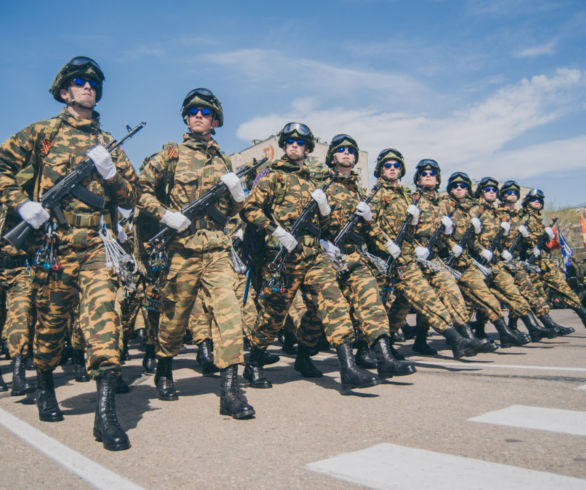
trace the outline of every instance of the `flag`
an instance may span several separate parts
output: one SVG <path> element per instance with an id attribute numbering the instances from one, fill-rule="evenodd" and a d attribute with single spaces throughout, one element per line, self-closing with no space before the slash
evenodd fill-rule
<path id="1" fill-rule="evenodd" d="M 570 264 L 570 259 L 573 255 L 573 251 L 571 247 L 562 232 L 558 227 L 560 246 L 561 244 L 561 250 L 564 260 L 564 264 L 566 270 Z"/>
<path id="2" fill-rule="evenodd" d="M 561 245 L 559 239 L 559 235 L 557 230 L 555 226 L 551 228 L 554 234 L 554 238 L 548 242 L 546 243 L 546 247 L 551 250 L 558 249 L 562 246 Z"/>
<path id="3" fill-rule="evenodd" d="M 586 248 L 586 220 L 585 220 L 583 215 L 580 215 L 581 226 L 582 236 L 584 244 L 585 250 Z"/>

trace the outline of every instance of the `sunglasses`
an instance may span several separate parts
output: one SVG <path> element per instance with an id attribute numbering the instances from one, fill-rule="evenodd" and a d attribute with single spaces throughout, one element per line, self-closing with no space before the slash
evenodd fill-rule
<path id="1" fill-rule="evenodd" d="M 458 189 L 468 189 L 468 185 L 464 183 L 456 183 L 452 185 L 453 188 Z"/>
<path id="2" fill-rule="evenodd" d="M 355 149 L 352 147 L 347 147 L 341 146 L 343 147 L 339 147 L 337 150 L 338 153 L 344 153 L 346 150 L 350 155 L 354 155 L 355 153 Z"/>
<path id="3" fill-rule="evenodd" d="M 497 188 L 493 186 L 488 186 L 484 188 L 484 192 L 492 192 L 496 193 L 497 192 Z"/>
<path id="4" fill-rule="evenodd" d="M 290 145 L 297 143 L 298 146 L 304 146 L 306 145 L 306 141 L 302 139 L 296 139 L 290 138 L 286 140 L 286 143 Z"/>
<path id="5" fill-rule="evenodd" d="M 193 107 L 188 110 L 188 114 L 196 116 L 199 112 L 203 117 L 211 115 L 211 111 L 209 108 L 201 107 Z"/>
<path id="6" fill-rule="evenodd" d="M 384 168 L 393 168 L 397 169 L 401 168 L 401 163 L 399 162 L 385 162 L 383 165 Z"/>
<path id="7" fill-rule="evenodd" d="M 434 170 L 423 170 L 420 174 L 421 177 L 436 176 L 436 171 Z"/>
<path id="8" fill-rule="evenodd" d="M 97 90 L 99 86 L 99 84 L 97 81 L 80 77 L 76 77 L 72 79 L 72 84 L 77 85 L 75 86 L 81 87 L 85 86 L 86 83 L 88 83 L 92 89 Z"/>
<path id="9" fill-rule="evenodd" d="M 504 193 L 507 195 L 517 195 L 518 197 L 519 193 L 519 192 L 515 190 L 511 189 L 512 190 L 508 190 Z"/>
<path id="10" fill-rule="evenodd" d="M 541 198 L 537 197 L 532 197 L 531 199 L 530 197 L 530 202 L 538 202 L 542 203 L 544 201 Z"/>

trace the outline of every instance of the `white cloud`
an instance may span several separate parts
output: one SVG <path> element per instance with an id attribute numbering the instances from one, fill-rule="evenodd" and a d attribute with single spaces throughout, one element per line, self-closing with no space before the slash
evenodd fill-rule
<path id="1" fill-rule="evenodd" d="M 537 45 L 526 48 L 514 54 L 514 58 L 531 58 L 546 55 L 551 55 L 555 53 L 556 43 L 555 39 L 551 41 L 541 45 Z"/>

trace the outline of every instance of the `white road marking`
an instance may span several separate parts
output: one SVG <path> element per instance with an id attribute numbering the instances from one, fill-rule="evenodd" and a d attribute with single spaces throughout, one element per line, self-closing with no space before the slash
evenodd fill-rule
<path id="1" fill-rule="evenodd" d="M 580 386 L 576 389 L 586 391 L 586 385 L 581 385 L 583 386 Z"/>
<path id="2" fill-rule="evenodd" d="M 480 416 L 468 419 L 469 421 L 487 423 L 522 428 L 535 429 L 569 434 L 582 436 L 586 436 L 586 412 L 559 409 L 545 408 L 518 405 L 514 405 L 504 409 L 486 413 Z"/>
<path id="3" fill-rule="evenodd" d="M 423 361 L 414 361 L 416 365 L 420 365 L 423 369 L 426 365 L 431 365 L 443 367 L 452 367 L 467 368 L 471 367 L 480 368 L 514 369 L 525 370 L 559 371 L 578 372 L 586 372 L 586 368 L 572 367 L 547 366 L 525 365 L 492 364 L 486 363 L 476 363 L 472 362 L 454 363 L 449 362 L 443 363 Z"/>
<path id="4" fill-rule="evenodd" d="M 141 487 L 89 459 L 19 419 L 8 412 L 0 408 L 0 424 L 53 460 L 97 488 L 107 490 L 115 489 L 134 490 L 141 490 Z"/>
<path id="5" fill-rule="evenodd" d="M 385 443 L 363 450 L 345 454 L 306 465 L 311 470 L 354 483 L 380 489 L 456 490 L 460 489 L 491 490 L 534 490 L 556 488 L 567 490 L 586 490 L 586 480 L 463 457 L 406 447 Z"/>

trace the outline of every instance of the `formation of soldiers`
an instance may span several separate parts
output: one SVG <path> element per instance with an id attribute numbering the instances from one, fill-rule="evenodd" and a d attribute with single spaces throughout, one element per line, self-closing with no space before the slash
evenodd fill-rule
<path id="1" fill-rule="evenodd" d="M 230 160 L 212 137 L 223 124 L 222 104 L 210 90 L 198 87 L 186 94 L 180 111 L 187 128 L 181 143 L 166 143 L 161 151 L 145 159 L 138 176 L 123 151 L 101 127 L 95 107 L 101 97 L 105 76 L 95 60 L 76 56 L 59 71 L 49 92 L 66 107 L 57 117 L 32 124 L 4 142 L 0 148 L 0 199 L 4 210 L 1 285 L 6 307 L 3 332 L 12 362 L 12 396 L 22 396 L 34 390 L 40 421 L 63 421 L 53 382 L 53 371 L 60 362 L 67 340 L 78 381 L 96 380 L 98 394 L 93 435 L 109 450 L 127 450 L 131 443 L 117 419 L 114 394 L 129 391 L 120 373 L 132 328 L 144 331 L 144 371 L 152 373 L 160 400 L 177 401 L 172 365 L 189 331 L 198 348 L 197 359 L 205 376 L 220 372 L 220 413 L 247 420 L 256 414 L 238 383 L 238 366 L 245 364 L 243 375 L 251 388 L 272 388 L 263 366 L 279 359 L 266 349 L 282 334 L 284 351 L 296 354 L 294 369 L 306 378 L 323 376 L 310 358 L 325 340 L 337 352 L 343 389 L 368 388 L 394 376 L 412 375 L 417 370 L 393 347 L 404 331 L 407 314 L 413 309 L 418 317 L 413 351 L 426 356 L 437 352 L 426 342 L 430 326 L 446 339 L 455 359 L 495 351 L 499 346 L 485 334 L 486 321 L 495 325 L 501 349 L 573 333 L 573 329 L 556 324 L 550 316 L 544 286 L 554 289 L 586 324 L 586 311 L 558 268 L 552 264 L 546 244 L 554 232 L 542 223 L 543 193 L 535 188 L 518 204 L 521 189 L 516 182 L 483 178 L 475 189 L 465 172 L 451 174 L 444 193 L 440 193 L 441 170 L 435 159 L 420 160 L 414 172 L 415 193 L 399 183 L 408 170 L 401 152 L 390 147 L 379 153 L 374 174 L 378 182 L 367 196 L 354 169 L 360 147 L 348 134 L 338 134 L 331 141 L 324 166 L 306 162 L 316 143 L 309 126 L 292 121 L 278 132 L 282 158 L 234 173 Z M 85 162 L 92 165 L 55 206 L 46 204 L 51 189 Z M 25 359 L 32 357 L 37 376 L 36 386 L 25 379 Z M 33 230 L 23 245 L 8 232 L 23 226 Z M 120 219 L 118 208 L 131 209 L 131 217 Z M 507 321 L 503 315 L 503 304 L 510 310 Z M 0 391 L 9 389 L 0 376 Z M 527 331 L 517 328 L 519 317 Z M 245 343 L 251 351 L 245 361 Z"/>

